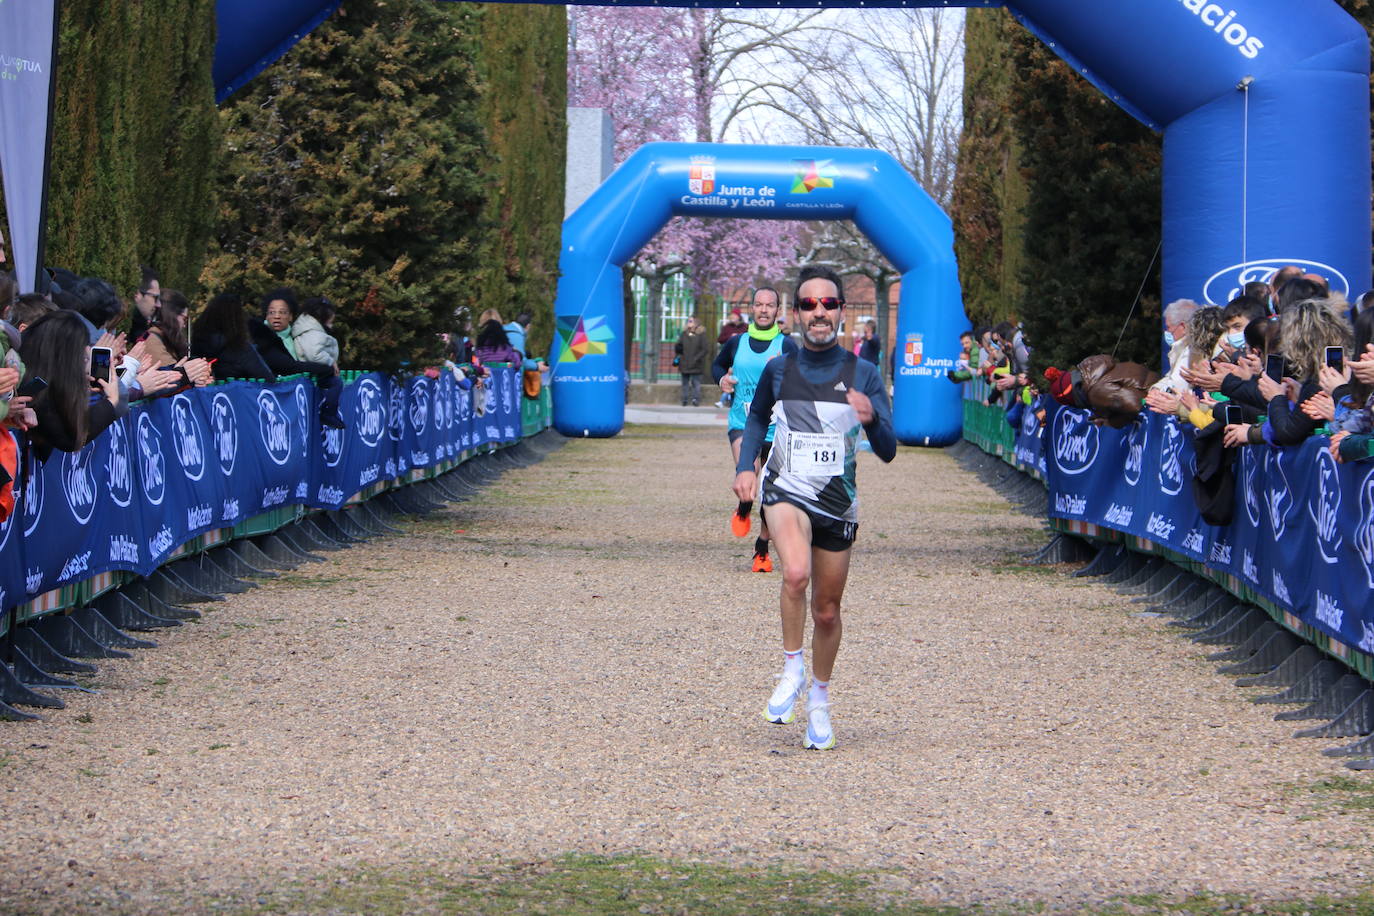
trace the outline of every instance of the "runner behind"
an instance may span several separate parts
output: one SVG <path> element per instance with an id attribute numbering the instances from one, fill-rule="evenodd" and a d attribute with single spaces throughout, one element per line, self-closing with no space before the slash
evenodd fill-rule
<path id="1" fill-rule="evenodd" d="M 752 320 L 745 333 L 736 335 L 726 341 L 712 366 L 713 377 L 723 392 L 734 394 L 727 425 L 727 433 L 735 462 L 739 463 L 740 445 L 755 388 L 765 365 L 779 354 L 797 352 L 797 344 L 782 332 L 778 321 L 780 296 L 772 287 L 759 287 L 751 297 Z M 755 542 L 752 572 L 772 572 L 768 527 L 760 506 L 760 535 Z M 751 529 L 750 515 L 753 505 L 753 496 L 740 501 L 731 518 L 731 530 L 738 537 L 746 537 Z M 773 437 L 773 430 L 770 424 L 761 450 L 760 461 L 766 460 Z"/>

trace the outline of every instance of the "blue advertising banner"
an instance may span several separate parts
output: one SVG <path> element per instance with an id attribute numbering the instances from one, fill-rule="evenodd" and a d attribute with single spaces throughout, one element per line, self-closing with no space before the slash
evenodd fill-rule
<path id="1" fill-rule="evenodd" d="M 1365 652 L 1374 653 L 1374 464 L 1340 464 L 1330 456 L 1327 437 L 1314 437 L 1295 447 L 1249 446 L 1238 450 L 1235 466 L 1235 511 L 1231 523 L 1221 528 L 1204 522 L 1191 494 L 1195 460 L 1192 426 L 1175 418 L 1146 413 L 1132 426 L 1120 431 L 1092 424 L 1085 412 L 1052 404 L 1049 411 L 1047 477 L 1050 517 L 1084 522 L 1134 535 L 1232 576 L 1275 606 L 1334 639 Z M 1023 427 L 1017 435 L 1017 452 L 1033 449 L 1031 433 Z"/>
<path id="2" fill-rule="evenodd" d="M 46 462 L 25 459 L 26 475 L 14 517 L 0 527 L 0 607 L 8 608 L 55 588 L 116 569 L 148 575 L 184 543 L 212 529 L 229 527 L 283 505 L 335 509 L 372 484 L 456 459 L 475 448 L 474 423 L 481 427 L 483 444 L 504 444 L 520 438 L 520 394 L 515 370 L 496 368 L 481 395 L 488 409 L 479 419 L 472 409 L 472 398 L 450 375 L 394 380 L 379 374 L 365 374 L 344 386 L 341 403 L 345 429 L 321 428 L 318 392 L 310 379 L 293 379 L 266 386 L 251 382 L 234 382 L 137 403 L 131 411 L 78 453 L 54 452 Z"/>

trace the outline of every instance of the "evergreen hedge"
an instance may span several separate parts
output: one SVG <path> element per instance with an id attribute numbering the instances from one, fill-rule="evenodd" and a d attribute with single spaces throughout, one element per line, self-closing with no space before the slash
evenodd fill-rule
<path id="1" fill-rule="evenodd" d="M 146 262 L 159 270 L 166 285 L 193 291 L 215 219 L 214 186 L 222 146 L 211 73 L 214 43 L 214 0 L 65 0 L 62 4 L 48 204 L 46 263 L 110 279 L 125 296 L 139 284 L 139 265 Z"/>
<path id="2" fill-rule="evenodd" d="M 527 343 L 529 353 L 546 355 L 551 341 L 565 192 L 567 68 L 567 15 L 564 6 L 489 3 L 482 6 L 482 24 L 477 63 L 484 80 L 482 115 L 488 138 L 489 199 L 484 219 L 490 228 L 482 245 L 476 284 L 482 303 L 498 308 L 507 322 L 526 309 L 534 316 Z"/>

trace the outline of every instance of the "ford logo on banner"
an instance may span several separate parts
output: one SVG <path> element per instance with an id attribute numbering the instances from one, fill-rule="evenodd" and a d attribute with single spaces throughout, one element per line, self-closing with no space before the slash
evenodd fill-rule
<path id="1" fill-rule="evenodd" d="M 325 427 L 322 431 L 322 446 L 324 462 L 327 467 L 334 467 L 338 465 L 342 457 L 343 451 L 343 429 Z"/>
<path id="2" fill-rule="evenodd" d="M 357 401 L 355 423 L 355 433 L 365 446 L 372 448 L 378 445 L 385 427 L 385 408 L 383 404 L 381 391 L 375 380 L 367 377 L 359 382 L 357 389 Z"/>
<path id="3" fill-rule="evenodd" d="M 1145 449 L 1148 442 L 1148 423 L 1139 419 L 1132 424 L 1126 438 L 1127 452 L 1123 469 L 1123 477 L 1128 485 L 1135 486 L 1139 481 L 1143 468 Z"/>
<path id="4" fill-rule="evenodd" d="M 1268 282 L 1274 273 L 1283 266 L 1292 265 L 1302 268 L 1304 272 L 1314 273 L 1326 278 L 1332 294 L 1338 292 L 1348 297 L 1350 292 L 1348 280 L 1335 268 L 1327 264 L 1298 258 L 1277 258 L 1250 261 L 1229 266 L 1215 273 L 1203 285 L 1203 297 L 1206 304 L 1224 305 L 1238 296 L 1247 282 Z"/>
<path id="5" fill-rule="evenodd" d="M 1096 459 L 1099 447 L 1099 429 L 1089 422 L 1087 413 L 1065 407 L 1056 414 L 1053 444 L 1055 461 L 1062 472 L 1068 475 L 1080 474 L 1087 470 Z"/>
<path id="6" fill-rule="evenodd" d="M 1269 476 L 1269 484 L 1265 489 L 1269 518 L 1276 541 L 1282 538 L 1286 527 L 1286 522 L 1291 506 L 1291 493 L 1282 464 L 1283 452 L 1271 449 L 1265 452 L 1266 470 Z"/>
<path id="7" fill-rule="evenodd" d="M 486 414 L 492 413 L 496 410 L 497 400 L 497 393 L 496 389 L 498 380 L 493 379 L 491 384 L 485 386 L 484 405 L 483 412 Z"/>
<path id="8" fill-rule="evenodd" d="M 445 430 L 451 428 L 453 421 L 453 410 L 452 395 L 453 385 L 439 385 L 435 399 L 435 419 L 436 429 Z"/>
<path id="9" fill-rule="evenodd" d="M 1036 404 L 1033 403 L 1023 409 L 1021 423 L 1021 433 L 1025 436 L 1031 436 L 1037 434 L 1038 418 L 1036 414 Z"/>
<path id="10" fill-rule="evenodd" d="M 184 393 L 173 398 L 172 411 L 173 424 L 175 429 L 174 447 L 185 474 L 189 480 L 200 480 L 205 471 L 205 450 L 200 430 L 189 399 Z"/>
<path id="11" fill-rule="evenodd" d="M 1163 425 L 1163 435 L 1160 448 L 1159 483 L 1162 491 L 1169 495 L 1177 495 L 1183 487 L 1184 479 L 1182 464 L 1182 434 L 1176 419 L 1168 418 Z"/>
<path id="12" fill-rule="evenodd" d="M 212 436 L 218 461 L 223 474 L 227 477 L 232 475 L 238 447 L 238 436 L 235 412 L 230 398 L 222 393 L 217 393 L 213 400 L 211 412 Z"/>
<path id="13" fill-rule="evenodd" d="M 469 420 L 471 413 L 471 399 L 472 395 L 471 390 L 462 390 L 460 389 L 457 394 L 458 400 L 458 408 L 459 418 L 461 422 L 465 423 Z"/>
<path id="14" fill-rule="evenodd" d="M 1317 485 L 1314 489 L 1309 510 L 1316 527 L 1319 554 L 1328 565 L 1338 562 L 1337 551 L 1343 542 L 1338 527 L 1338 521 L 1342 496 L 1340 479 L 1335 461 L 1328 450 L 1323 449 L 1318 452 L 1317 463 Z"/>
<path id="15" fill-rule="evenodd" d="M 76 521 L 83 525 L 88 523 L 94 511 L 96 503 L 96 489 L 90 466 L 94 450 L 93 446 L 88 446 L 76 452 L 64 453 L 62 460 L 62 480 L 67 502 Z"/>
<path id="16" fill-rule="evenodd" d="M 1368 586 L 1374 590 L 1374 471 L 1370 471 L 1364 478 L 1360 487 L 1360 517 L 1355 537 L 1355 546 L 1361 559 L 1366 576 Z"/>
<path id="17" fill-rule="evenodd" d="M 27 538 L 34 532 L 41 518 L 44 500 L 44 487 L 43 483 L 44 475 L 39 467 L 35 466 L 29 474 L 23 495 L 24 534 Z"/>
<path id="18" fill-rule="evenodd" d="M 143 475 L 142 482 L 144 492 L 149 502 L 154 505 L 161 505 L 165 494 L 165 461 L 162 450 L 160 436 L 149 413 L 143 412 L 138 416 L 136 437 L 140 456 Z"/>
<path id="19" fill-rule="evenodd" d="M 389 438 L 393 441 L 400 442 L 402 438 L 404 419 L 404 397 L 403 386 L 399 384 L 392 384 L 390 393 L 387 420 L 387 429 Z"/>
<path id="20" fill-rule="evenodd" d="M 1255 448 L 1241 448 L 1240 453 L 1240 458 L 1242 469 L 1242 490 L 1244 504 L 1251 526 L 1258 527 L 1260 520 L 1259 498 L 1256 492 L 1255 476 L 1258 466 L 1258 460 Z"/>
<path id="21" fill-rule="evenodd" d="M 411 390 L 409 417 L 413 432 L 417 435 L 422 435 L 427 428 L 429 411 L 429 393 L 426 380 L 422 378 L 415 383 Z"/>
<path id="22" fill-rule="evenodd" d="M 108 427 L 109 443 L 109 451 L 106 464 L 106 485 L 112 499 L 119 507 L 128 507 L 132 501 L 134 489 L 132 470 L 132 456 L 127 434 L 123 422 L 117 422 Z"/>
<path id="23" fill-rule="evenodd" d="M 291 452 L 290 430 L 288 419 L 271 391 L 263 390 L 258 394 L 259 416 L 259 427 L 263 443 L 271 460 L 278 465 L 284 465 L 289 460 Z"/>
<path id="24" fill-rule="evenodd" d="M 501 409 L 503 413 L 508 413 L 512 408 L 513 385 L 514 373 L 510 371 L 503 373 L 504 378 L 500 386 L 501 402 Z"/>
<path id="25" fill-rule="evenodd" d="M 300 451 L 302 455 L 308 454 L 309 433 L 308 428 L 310 421 L 310 399 L 304 383 L 297 383 L 293 394 L 297 410 L 296 415 L 297 425 L 300 447 Z"/>

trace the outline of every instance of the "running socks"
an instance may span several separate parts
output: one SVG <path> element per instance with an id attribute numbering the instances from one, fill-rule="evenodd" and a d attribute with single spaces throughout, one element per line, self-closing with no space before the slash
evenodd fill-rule
<path id="1" fill-rule="evenodd" d="M 769 550 L 769 540 L 765 538 L 760 537 L 755 540 L 754 551 L 755 556 L 768 556 Z"/>
<path id="2" fill-rule="evenodd" d="M 804 677 L 804 650 L 800 648 L 794 651 L 784 650 L 785 659 L 784 663 L 783 676 L 786 678 L 796 676 Z"/>
<path id="3" fill-rule="evenodd" d="M 731 518 L 730 524 L 732 533 L 737 537 L 745 537 L 750 532 L 752 525 L 751 513 L 753 505 L 753 500 L 739 502 L 738 506 Z"/>
<path id="4" fill-rule="evenodd" d="M 815 679 L 813 674 L 809 695 L 809 705 L 813 705 L 829 702 L 828 682 L 822 682 Z"/>

